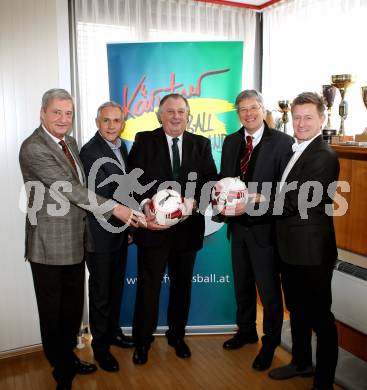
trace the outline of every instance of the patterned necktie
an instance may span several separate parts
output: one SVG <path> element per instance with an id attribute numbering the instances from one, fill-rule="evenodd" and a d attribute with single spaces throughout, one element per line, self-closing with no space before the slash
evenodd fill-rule
<path id="1" fill-rule="evenodd" d="M 240 167 L 241 175 L 243 178 L 246 173 L 249 165 L 249 164 L 251 156 L 253 149 L 252 137 L 248 135 L 247 137 L 246 135 L 246 148 L 245 148 L 243 156 L 240 161 Z"/>
<path id="2" fill-rule="evenodd" d="M 172 168 L 173 176 L 174 180 L 178 180 L 180 167 L 180 158 L 178 146 L 177 143 L 178 145 L 179 138 L 173 138 L 172 141 Z"/>
<path id="3" fill-rule="evenodd" d="M 77 171 L 76 164 L 74 159 L 69 149 L 66 144 L 62 139 L 59 143 L 60 144 L 65 155 L 71 164 L 75 171 L 76 173 Z"/>

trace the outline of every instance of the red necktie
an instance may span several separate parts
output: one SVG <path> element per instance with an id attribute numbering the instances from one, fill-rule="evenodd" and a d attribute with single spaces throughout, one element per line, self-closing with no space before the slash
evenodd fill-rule
<path id="1" fill-rule="evenodd" d="M 65 155 L 71 164 L 75 171 L 76 173 L 77 171 L 77 170 L 76 166 L 75 161 L 69 149 L 66 144 L 62 139 L 59 143 L 60 144 Z"/>
<path id="2" fill-rule="evenodd" d="M 242 177 L 246 174 L 249 164 L 251 156 L 253 149 L 252 137 L 248 135 L 247 137 L 246 135 L 246 148 L 245 148 L 243 156 L 240 161 L 240 165 L 241 175 Z"/>

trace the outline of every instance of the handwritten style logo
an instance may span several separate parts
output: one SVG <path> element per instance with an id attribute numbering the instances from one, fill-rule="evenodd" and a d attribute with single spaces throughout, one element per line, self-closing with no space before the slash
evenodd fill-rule
<path id="1" fill-rule="evenodd" d="M 131 91 L 127 85 L 123 85 L 123 100 L 122 105 L 127 119 L 125 128 L 123 134 L 123 138 L 129 141 L 133 141 L 137 132 L 143 130 L 153 130 L 159 126 L 155 113 L 161 99 L 165 95 L 169 93 L 180 93 L 188 99 L 190 107 L 190 113 L 187 127 L 187 131 L 207 137 L 211 140 L 213 149 L 221 149 L 224 138 L 227 133 L 226 127 L 224 122 L 218 118 L 218 114 L 229 112 L 234 110 L 233 104 L 224 99 L 208 98 L 202 97 L 205 81 L 210 77 L 218 77 L 231 70 L 228 68 L 223 69 L 211 70 L 200 74 L 194 83 L 186 85 L 176 81 L 176 72 L 171 72 L 169 80 L 166 86 L 156 88 L 149 91 L 148 86 L 148 77 L 144 74 L 137 84 Z"/>

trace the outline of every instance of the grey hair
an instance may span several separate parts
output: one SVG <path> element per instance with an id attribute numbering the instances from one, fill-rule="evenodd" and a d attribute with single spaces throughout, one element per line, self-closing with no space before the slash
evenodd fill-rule
<path id="1" fill-rule="evenodd" d="M 240 102 L 246 99 L 250 99 L 255 98 L 255 99 L 259 104 L 261 106 L 264 113 L 265 114 L 266 112 L 264 104 L 264 100 L 260 92 L 257 91 L 253 89 L 249 89 L 241 92 L 236 98 L 235 104 L 237 112 L 239 111 L 239 106 Z"/>
<path id="2" fill-rule="evenodd" d="M 170 93 L 172 94 L 165 95 L 160 101 L 158 110 L 156 114 L 159 122 L 161 123 L 160 115 L 162 111 L 164 103 L 170 98 L 177 99 L 182 99 L 185 103 L 188 116 L 190 113 L 190 108 L 187 98 L 182 95 L 178 93 Z"/>
<path id="3" fill-rule="evenodd" d="M 98 107 L 97 112 L 97 119 L 100 115 L 102 110 L 107 107 L 115 107 L 120 109 L 123 116 L 124 112 L 122 107 L 119 103 L 112 101 L 107 101 Z"/>
<path id="4" fill-rule="evenodd" d="M 74 102 L 72 97 L 69 92 L 64 89 L 56 88 L 47 91 L 43 94 L 42 99 L 42 105 L 41 107 L 43 111 L 47 111 L 46 110 L 51 100 L 55 99 L 62 100 L 69 100 L 72 102 L 73 110 L 74 112 Z"/>

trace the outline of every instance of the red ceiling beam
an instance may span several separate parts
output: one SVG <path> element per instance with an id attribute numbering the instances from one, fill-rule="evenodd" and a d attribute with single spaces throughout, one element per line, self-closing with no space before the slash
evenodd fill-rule
<path id="1" fill-rule="evenodd" d="M 263 4 L 258 6 L 250 4 L 243 3 L 239 3 L 227 0 L 195 0 L 198 1 L 209 3 L 217 4 L 236 7 L 253 9 L 259 11 L 265 8 L 277 3 L 281 1 L 282 0 L 270 0 Z"/>

